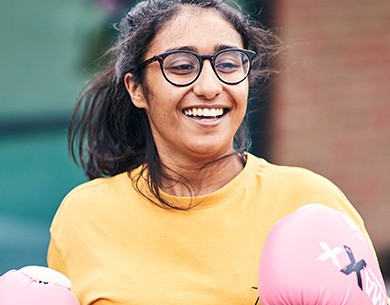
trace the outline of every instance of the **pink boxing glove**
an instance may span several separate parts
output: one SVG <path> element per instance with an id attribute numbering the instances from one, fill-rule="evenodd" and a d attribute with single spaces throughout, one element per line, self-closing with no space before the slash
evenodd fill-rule
<path id="1" fill-rule="evenodd" d="M 0 277 L 0 305 L 80 305 L 76 297 L 71 291 L 71 284 L 68 278 L 64 275 L 52 269 L 36 266 L 30 266 L 17 270 L 11 270 Z"/>
<path id="2" fill-rule="evenodd" d="M 276 223 L 266 239 L 260 261 L 258 278 L 259 296 L 261 305 L 387 305 L 387 294 L 383 278 L 376 257 L 362 233 L 351 219 L 332 208 L 318 204 L 309 204 L 299 209 Z"/>

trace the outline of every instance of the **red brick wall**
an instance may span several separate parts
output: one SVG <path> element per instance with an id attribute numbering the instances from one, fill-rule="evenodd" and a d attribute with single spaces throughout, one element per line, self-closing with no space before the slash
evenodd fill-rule
<path id="1" fill-rule="evenodd" d="M 271 160 L 276 163 L 304 166 L 329 178 L 339 186 L 362 214 L 377 249 L 383 251 L 390 248 L 390 0 L 347 0 L 343 1 L 277 0 L 274 21 L 277 33 L 288 46 L 288 50 L 280 60 L 281 73 L 275 83 L 272 103 L 270 132 L 272 137 L 270 150 Z"/>

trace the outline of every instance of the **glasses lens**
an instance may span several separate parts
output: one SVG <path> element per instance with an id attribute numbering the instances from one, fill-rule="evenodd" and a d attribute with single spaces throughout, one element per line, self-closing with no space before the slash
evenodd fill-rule
<path id="1" fill-rule="evenodd" d="M 215 70 L 218 75 L 222 81 L 232 84 L 237 83 L 243 80 L 247 77 L 250 67 L 250 60 L 246 53 L 242 51 L 238 50 L 228 50 L 218 54 L 214 61 Z"/>
<path id="2" fill-rule="evenodd" d="M 163 65 L 163 71 L 167 79 L 171 82 L 178 85 L 185 85 L 189 83 L 195 79 L 199 71 L 199 61 L 197 57 L 190 53 L 180 52 L 169 54 L 164 60 Z"/>

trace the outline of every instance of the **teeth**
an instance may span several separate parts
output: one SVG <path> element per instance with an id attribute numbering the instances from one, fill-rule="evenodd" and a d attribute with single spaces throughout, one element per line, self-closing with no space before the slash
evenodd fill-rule
<path id="1" fill-rule="evenodd" d="M 189 109 L 185 109 L 184 111 L 184 114 L 188 116 L 209 117 L 213 117 L 220 116 L 223 114 L 223 108 L 193 108 Z"/>

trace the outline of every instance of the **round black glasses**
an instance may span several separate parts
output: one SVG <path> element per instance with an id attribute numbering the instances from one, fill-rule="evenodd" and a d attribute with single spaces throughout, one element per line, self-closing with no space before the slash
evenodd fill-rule
<path id="1" fill-rule="evenodd" d="M 176 86 L 187 86 L 195 82 L 198 78 L 202 70 L 204 60 L 210 60 L 213 70 L 220 81 L 229 85 L 234 85 L 243 81 L 249 74 L 251 67 L 251 62 L 256 54 L 254 51 L 242 49 L 228 48 L 229 49 L 224 49 L 212 55 L 200 55 L 194 52 L 186 50 L 175 50 L 163 53 L 152 57 L 143 62 L 138 68 L 142 68 L 151 63 L 158 61 L 163 75 L 168 82 Z"/>

